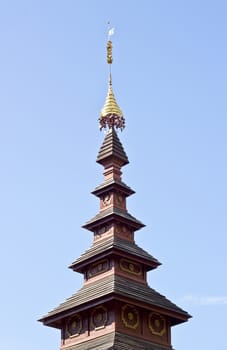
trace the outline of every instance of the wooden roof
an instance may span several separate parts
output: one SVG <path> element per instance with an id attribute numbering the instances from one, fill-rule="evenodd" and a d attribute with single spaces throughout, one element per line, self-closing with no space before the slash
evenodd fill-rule
<path id="1" fill-rule="evenodd" d="M 103 164 L 103 160 L 105 160 L 109 158 L 113 158 L 113 157 L 121 161 L 121 165 L 125 165 L 129 163 L 128 158 L 121 143 L 115 130 L 113 126 L 107 133 L 104 140 L 102 145 L 99 151 L 98 156 L 96 161 L 101 164 Z"/>
<path id="2" fill-rule="evenodd" d="M 142 222 L 138 220 L 130 214 L 125 210 L 115 207 L 111 207 L 109 208 L 101 211 L 94 217 L 83 225 L 82 227 L 92 231 L 101 224 L 105 223 L 106 222 L 111 223 L 111 220 L 115 219 L 115 221 L 117 220 L 123 223 L 125 223 L 132 227 L 135 231 L 145 226 Z"/>
<path id="3" fill-rule="evenodd" d="M 103 193 L 113 188 L 118 188 L 116 189 L 120 190 L 127 195 L 130 195 L 135 193 L 135 191 L 133 190 L 127 185 L 123 182 L 116 179 L 112 179 L 105 181 L 95 188 L 92 192 L 92 194 L 94 194 L 98 196 Z"/>
<path id="4" fill-rule="evenodd" d="M 62 320 L 65 316 L 69 316 L 75 313 L 95 305 L 99 304 L 101 299 L 103 303 L 110 300 L 127 300 L 128 303 L 146 305 L 146 307 L 151 309 L 155 307 L 161 309 L 163 314 L 166 314 L 172 317 L 172 325 L 187 321 L 186 320 L 191 316 L 188 313 L 170 301 L 164 296 L 160 294 L 148 286 L 117 275 L 109 275 L 92 283 L 86 284 L 77 292 L 56 308 L 50 312 L 40 320 L 45 324 L 57 328 L 61 326 L 58 321 Z"/>
<path id="5" fill-rule="evenodd" d="M 95 258 L 100 259 L 100 255 L 105 255 L 111 252 L 122 252 L 127 254 L 128 258 L 132 258 L 140 261 L 147 265 L 149 271 L 149 267 L 154 268 L 161 264 L 160 262 L 150 254 L 143 249 L 139 247 L 136 243 L 125 240 L 115 236 L 111 236 L 101 240 L 94 241 L 90 248 L 85 251 L 82 255 L 73 262 L 70 266 L 73 270 L 78 271 L 81 264 L 85 262 L 88 262 Z"/>

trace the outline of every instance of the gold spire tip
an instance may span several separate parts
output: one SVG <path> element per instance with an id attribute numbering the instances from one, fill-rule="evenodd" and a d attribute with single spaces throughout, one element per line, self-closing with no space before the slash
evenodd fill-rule
<path id="1" fill-rule="evenodd" d="M 110 24 L 108 21 L 108 30 L 107 53 L 107 63 L 108 63 L 110 67 L 109 80 L 109 86 L 107 96 L 103 107 L 100 114 L 99 121 L 99 126 L 101 131 L 104 128 L 108 127 L 109 129 L 114 127 L 118 129 L 119 127 L 122 131 L 123 130 L 125 126 L 125 120 L 123 116 L 122 112 L 116 101 L 112 88 L 111 63 L 112 65 L 113 60 L 112 55 L 112 42 L 110 38 L 114 33 L 114 28 L 109 26 Z"/>
<path id="2" fill-rule="evenodd" d="M 107 62 L 108 64 L 112 64 L 113 60 L 112 55 L 112 41 L 110 40 L 108 40 L 107 45 Z"/>
<path id="3" fill-rule="evenodd" d="M 111 42 L 110 38 L 114 33 L 114 29 L 115 31 L 114 27 L 110 27 L 110 22 L 108 22 L 108 33 L 107 50 L 107 62 L 108 64 L 112 64 L 113 60 L 112 55 L 112 40 Z"/>

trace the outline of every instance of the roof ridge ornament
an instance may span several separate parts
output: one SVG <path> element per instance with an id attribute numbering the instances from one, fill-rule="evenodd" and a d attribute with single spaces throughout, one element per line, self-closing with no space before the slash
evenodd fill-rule
<path id="1" fill-rule="evenodd" d="M 108 30 L 107 53 L 107 62 L 109 65 L 109 84 L 107 96 L 103 107 L 100 113 L 99 122 L 99 126 L 100 130 L 105 129 L 106 129 L 107 126 L 109 129 L 114 127 L 117 129 L 123 130 L 125 126 L 125 120 L 122 112 L 116 101 L 113 91 L 112 86 L 111 63 L 112 65 L 113 60 L 112 53 L 112 46 L 113 48 L 112 42 L 110 38 L 114 33 L 114 27 L 110 28 L 110 24 L 108 21 Z"/>

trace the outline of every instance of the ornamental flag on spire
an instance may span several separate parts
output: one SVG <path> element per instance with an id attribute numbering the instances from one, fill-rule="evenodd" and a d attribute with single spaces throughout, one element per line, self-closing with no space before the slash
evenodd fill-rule
<path id="1" fill-rule="evenodd" d="M 115 28 L 113 27 L 109 29 L 108 32 L 108 38 L 114 34 Z"/>

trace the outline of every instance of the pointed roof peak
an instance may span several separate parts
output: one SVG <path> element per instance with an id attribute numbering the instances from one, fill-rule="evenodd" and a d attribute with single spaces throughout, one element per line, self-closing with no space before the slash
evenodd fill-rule
<path id="1" fill-rule="evenodd" d="M 110 128 L 114 127 L 119 128 L 123 130 L 125 126 L 125 120 L 122 112 L 116 101 L 113 90 L 112 85 L 112 78 L 110 73 L 109 82 L 109 83 L 107 95 L 103 108 L 101 110 L 99 120 L 100 126 L 100 130 L 107 127 L 107 126 Z"/>
<path id="2" fill-rule="evenodd" d="M 121 160 L 122 166 L 127 164 L 129 163 L 128 158 L 120 141 L 116 131 L 114 127 L 110 127 L 107 133 L 106 134 L 105 138 L 101 147 L 97 158 L 97 162 L 101 164 L 103 164 L 104 163 L 106 159 L 113 158 Z"/>
<path id="3" fill-rule="evenodd" d="M 120 108 L 117 103 L 113 92 L 112 83 L 112 78 L 110 73 L 109 82 L 108 91 L 107 95 L 106 100 L 102 109 L 100 115 L 101 118 L 105 117 L 111 114 L 112 115 L 119 116 L 117 117 L 123 118 L 123 114 Z"/>

